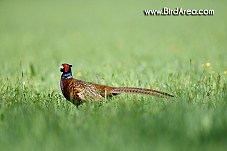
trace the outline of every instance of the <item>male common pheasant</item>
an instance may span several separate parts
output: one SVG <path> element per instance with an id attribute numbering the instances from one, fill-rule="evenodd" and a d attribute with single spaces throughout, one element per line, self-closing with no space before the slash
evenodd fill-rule
<path id="1" fill-rule="evenodd" d="M 77 106 L 84 102 L 88 100 L 101 100 L 105 98 L 105 97 L 109 97 L 123 93 L 140 94 L 145 94 L 164 97 L 165 96 L 170 97 L 174 97 L 174 96 L 167 93 L 155 90 L 149 89 L 140 88 L 126 87 L 116 87 L 98 84 L 83 81 L 73 78 L 71 68 L 73 66 L 65 63 L 59 68 L 62 73 L 60 82 L 61 90 L 65 98 Z"/>

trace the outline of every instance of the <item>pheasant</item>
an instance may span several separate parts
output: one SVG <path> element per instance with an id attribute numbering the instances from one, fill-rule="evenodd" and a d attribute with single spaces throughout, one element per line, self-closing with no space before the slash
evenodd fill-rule
<path id="1" fill-rule="evenodd" d="M 64 96 L 67 100 L 71 102 L 78 107 L 81 104 L 89 100 L 102 100 L 106 98 L 107 97 L 111 97 L 122 93 L 137 94 L 145 94 L 155 96 L 166 97 L 164 96 L 170 97 L 174 97 L 173 95 L 163 92 L 155 90 L 142 88 L 126 87 L 116 87 L 98 84 L 83 81 L 73 78 L 71 69 L 72 65 L 64 63 L 60 68 L 61 73 L 62 72 L 60 83 L 61 90 Z"/>

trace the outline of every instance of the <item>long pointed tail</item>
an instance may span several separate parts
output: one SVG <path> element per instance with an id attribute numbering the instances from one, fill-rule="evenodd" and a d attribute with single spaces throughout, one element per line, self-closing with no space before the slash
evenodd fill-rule
<path id="1" fill-rule="evenodd" d="M 118 87 L 114 88 L 111 92 L 113 95 L 116 94 L 126 93 L 133 94 L 145 94 L 155 96 L 163 97 L 167 96 L 170 97 L 174 97 L 173 95 L 163 92 L 155 90 L 142 88 L 138 88 L 124 87 Z"/>

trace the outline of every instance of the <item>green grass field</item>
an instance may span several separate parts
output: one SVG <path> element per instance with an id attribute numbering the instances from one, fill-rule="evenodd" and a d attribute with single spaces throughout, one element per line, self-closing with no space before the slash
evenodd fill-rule
<path id="1" fill-rule="evenodd" d="M 0 151 L 7 151 L 32 151 L 62 150 L 133 151 L 144 150 L 177 151 L 192 150 L 207 151 L 224 151 L 227 147 L 227 19 L 226 2 L 207 0 L 185 2 L 187 1 L 170 1 L 150 2 L 145 0 L 139 1 L 86 1 L 56 1 L 52 0 L 46 1 L 16 1 L 0 0 L 0 58 L 1 62 L 0 77 Z M 123 95 L 117 96 L 100 104 L 94 103 L 88 103 L 78 108 L 65 100 L 61 93 L 59 83 L 61 74 L 59 70 L 60 65 L 66 62 L 73 65 L 73 75 L 77 78 L 87 81 L 116 86 L 128 86 L 150 88 L 168 92 L 177 97 L 169 99 L 138 95 Z M 160 9 L 164 7 L 174 8 L 179 7 L 186 9 L 215 9 L 215 16 L 144 16 L 143 9 Z"/>

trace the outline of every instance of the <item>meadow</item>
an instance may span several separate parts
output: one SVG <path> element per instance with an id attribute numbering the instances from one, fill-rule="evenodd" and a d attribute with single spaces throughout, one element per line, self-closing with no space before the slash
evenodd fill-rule
<path id="1" fill-rule="evenodd" d="M 188 2 L 184 1 L 170 1 L 150 2 L 145 0 L 139 1 L 102 0 L 94 1 L 62 1 L 58 0 L 38 1 L 14 1 L 0 0 L 0 58 L 1 62 L 0 77 L 0 151 L 13 151 L 68 150 L 128 151 L 139 150 L 180 151 L 189 150 L 224 151 L 227 147 L 227 35 L 226 1 L 219 1 L 206 0 Z M 60 65 L 65 62 L 73 65 L 73 74 L 75 78 L 87 81 L 116 86 L 128 86 L 150 88 L 167 92 L 176 96 L 171 99 L 154 97 L 143 95 L 119 95 L 100 104 L 94 103 L 87 103 L 77 108 L 66 100 L 61 93 L 59 83 L 61 74 L 59 70 Z M 174 8 L 178 7 L 196 9 L 215 9 L 215 16 L 144 16 L 143 9 L 160 9 L 164 7 Z"/>

